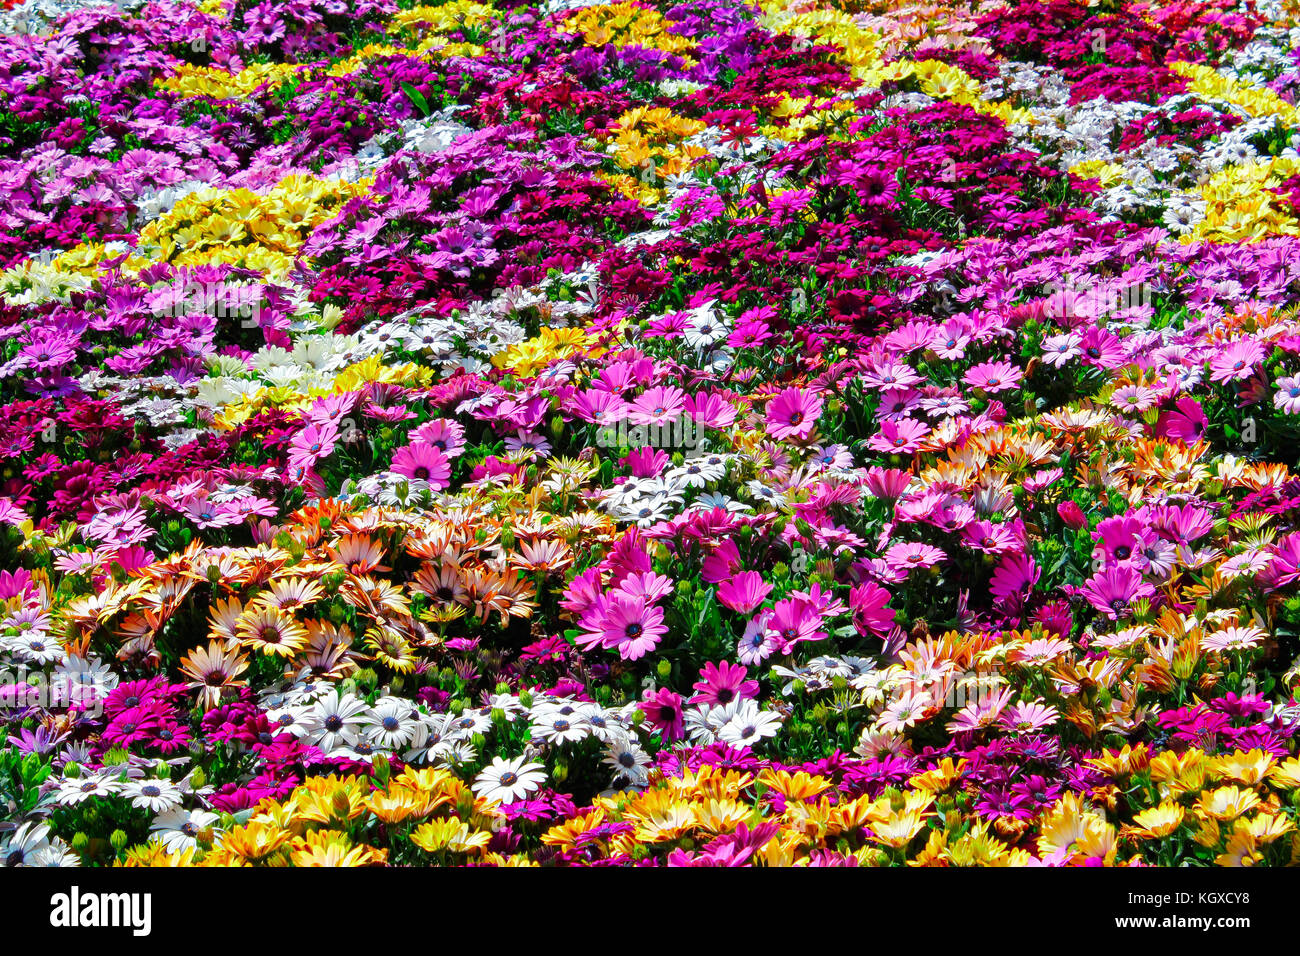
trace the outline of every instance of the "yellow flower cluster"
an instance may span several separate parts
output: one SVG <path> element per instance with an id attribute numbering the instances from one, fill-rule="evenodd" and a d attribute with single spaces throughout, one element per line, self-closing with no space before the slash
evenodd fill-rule
<path id="1" fill-rule="evenodd" d="M 899 60 L 871 72 L 869 81 L 878 85 L 887 80 L 903 81 L 914 77 L 919 84 L 920 91 L 935 98 L 967 106 L 979 113 L 997 117 L 1005 123 L 1035 123 L 1033 111 L 1013 107 L 1008 103 L 987 100 L 982 96 L 980 83 L 959 67 L 936 60 L 911 61 Z"/>
<path id="2" fill-rule="evenodd" d="M 237 426 L 260 412 L 276 408 L 291 411 L 303 411 L 318 397 L 355 391 L 373 383 L 388 383 L 411 387 L 424 387 L 430 385 L 436 374 L 435 370 L 412 363 L 387 366 L 377 354 L 341 369 L 327 388 L 298 388 L 285 385 L 270 387 L 257 386 L 237 400 L 227 403 L 215 417 L 213 424 L 218 430 L 227 430 Z"/>
<path id="3" fill-rule="evenodd" d="M 1275 116 L 1286 126 L 1292 129 L 1300 128 L 1300 111 L 1267 88 L 1257 87 L 1233 78 L 1223 76 L 1210 66 L 1179 61 L 1169 67 L 1176 73 L 1188 79 L 1188 92 L 1206 99 L 1220 99 L 1237 106 L 1252 117 Z"/>
<path id="4" fill-rule="evenodd" d="M 198 66 L 186 63 L 181 65 L 172 75 L 156 81 L 155 85 L 160 91 L 173 92 L 185 97 L 209 96 L 218 99 L 236 99 L 250 96 L 268 84 L 276 86 L 300 73 L 306 68 L 297 64 L 285 64 L 271 63 L 249 65 L 236 74 L 216 67 Z"/>
<path id="5" fill-rule="evenodd" d="M 1300 171 L 1300 163 L 1282 156 L 1267 161 L 1226 167 L 1211 177 L 1200 190 L 1200 194 L 1207 204 L 1205 217 L 1192 232 L 1182 238 L 1183 244 L 1195 241 L 1232 242 L 1247 242 L 1271 235 L 1300 235 L 1300 222 L 1282 207 L 1272 189 Z"/>
<path id="6" fill-rule="evenodd" d="M 1121 165 L 1099 159 L 1093 159 L 1077 163 L 1069 168 L 1069 172 L 1083 179 L 1097 179 L 1105 189 L 1126 182 L 1125 170 Z"/>
<path id="7" fill-rule="evenodd" d="M 259 270 L 271 278 L 287 275 L 301 246 L 314 228 L 334 214 L 341 202 L 367 192 L 371 179 L 353 183 L 292 174 L 262 195 L 247 189 L 223 190 L 205 189 L 184 197 L 168 213 L 143 227 L 133 261 L 138 260 L 137 269 L 151 261 L 165 261 L 184 266 L 228 264 Z"/>
<path id="8" fill-rule="evenodd" d="M 490 23 L 497 13 L 491 4 L 476 2 L 472 0 L 450 0 L 450 2 L 435 6 L 420 6 L 397 12 L 390 22 L 390 26 L 398 30 L 409 32 L 422 39 L 434 34 L 441 35 L 467 27 L 475 27 Z"/>
<path id="9" fill-rule="evenodd" d="M 435 6 L 421 6 L 398 12 L 390 22 L 394 35 L 405 35 L 418 41 L 414 49 L 415 54 L 424 56 L 428 59 L 453 56 L 480 57 L 486 52 L 482 44 L 448 40 L 448 33 L 461 30 L 478 31 L 491 25 L 498 13 L 489 3 L 480 3 L 473 0 L 453 0 L 447 3 Z M 350 64 L 363 58 L 359 55 L 346 62 Z"/>
<path id="10" fill-rule="evenodd" d="M 365 777 L 314 777 L 297 787 L 283 800 L 268 799 L 259 803 L 246 823 L 223 832 L 199 834 L 200 847 L 171 853 L 156 841 L 128 850 L 124 866 L 295 866 L 370 866 L 388 863 L 390 850 L 363 842 L 368 837 L 377 841 L 382 827 L 392 842 L 408 843 L 443 862 L 463 863 L 471 859 L 503 865 L 509 862 L 499 855 L 484 852 L 502 815 L 493 805 L 475 795 L 458 777 L 446 770 L 408 768 L 381 788 L 374 788 Z"/>
<path id="11" fill-rule="evenodd" d="M 1162 839 L 1185 826 L 1196 843 L 1216 853 L 1214 860 L 1220 866 L 1250 866 L 1262 861 L 1261 848 L 1291 834 L 1290 865 L 1300 862 L 1300 845 L 1294 821 L 1288 812 L 1300 787 L 1300 758 L 1292 757 L 1280 762 L 1273 754 L 1257 749 L 1212 756 L 1194 748 L 1178 753 L 1169 750 L 1151 755 L 1144 743 L 1108 753 L 1090 762 L 1129 791 L 1141 789 L 1150 795 L 1153 805 L 1135 815 L 1132 824 L 1119 830 L 1120 838 L 1137 842 Z"/>
<path id="12" fill-rule="evenodd" d="M 763 16 L 759 21 L 768 29 L 807 39 L 812 43 L 836 45 L 841 51 L 840 58 L 849 68 L 854 78 L 871 87 L 879 87 L 886 82 L 916 79 L 922 92 L 939 99 L 950 100 L 1007 122 L 1033 122 L 1032 112 L 998 102 L 990 102 L 982 97 L 979 83 L 959 67 L 936 60 L 915 61 L 904 59 L 886 63 L 885 57 L 891 50 L 883 34 L 862 25 L 861 19 L 835 9 L 809 9 L 799 0 L 773 0 L 761 4 Z"/>
<path id="13" fill-rule="evenodd" d="M 656 786 L 641 792 L 627 791 L 595 799 L 590 810 L 550 829 L 542 837 L 542 843 L 564 851 L 584 842 L 600 855 L 627 854 L 638 856 L 673 846 L 688 849 L 720 835 L 735 832 L 742 824 L 752 830 L 763 824 L 776 824 L 778 830 L 756 848 L 752 861 L 766 866 L 808 866 L 812 852 L 830 850 L 850 841 L 862 844 L 848 854 L 860 865 L 878 865 L 888 861 L 888 852 L 905 846 L 934 816 L 932 794 L 914 790 L 905 794 L 888 790 L 882 797 L 832 800 L 830 779 L 802 772 L 766 770 L 756 775 L 706 766 L 682 776 L 664 779 Z M 610 822 L 628 823 L 632 829 L 602 841 L 584 840 L 584 835 Z M 762 798 L 770 790 L 784 796 L 784 809 L 777 813 L 771 800 Z"/>
<path id="14" fill-rule="evenodd" d="M 553 362 L 570 358 L 585 350 L 593 359 L 605 351 L 599 348 L 591 349 L 593 341 L 582 329 L 542 327 L 538 336 L 510 347 L 492 357 L 492 364 L 499 369 L 509 369 L 519 376 L 530 377 Z"/>
<path id="15" fill-rule="evenodd" d="M 634 45 L 680 55 L 695 49 L 695 41 L 672 32 L 670 22 L 656 10 L 630 2 L 589 7 L 572 14 L 565 25 L 569 31 L 581 34 L 588 46 L 612 45 L 618 47 Z"/>
<path id="16" fill-rule="evenodd" d="M 681 142 L 705 128 L 705 123 L 675 114 L 669 109 L 660 107 L 637 107 L 621 115 L 616 122 L 615 132 L 607 140 L 605 147 L 620 167 L 629 170 L 630 174 L 602 174 L 602 178 L 627 197 L 650 206 L 663 200 L 663 190 L 656 185 L 660 177 L 685 173 L 696 159 L 707 155 L 707 149 Z"/>
<path id="17" fill-rule="evenodd" d="M 765 28 L 775 33 L 783 33 L 819 44 L 832 44 L 842 49 L 841 58 L 848 64 L 855 79 L 869 82 L 874 71 L 884 65 L 883 37 L 878 33 L 860 26 L 854 17 L 838 9 L 811 7 L 800 0 L 770 0 L 760 3 L 763 14 L 759 22 Z"/>
<path id="18" fill-rule="evenodd" d="M 640 169 L 653 162 L 661 176 L 684 172 L 692 159 L 705 155 L 705 148 L 680 145 L 680 141 L 701 131 L 705 126 L 703 122 L 674 114 L 670 109 L 659 107 L 637 107 L 622 114 L 616 121 L 616 131 L 608 146 L 620 166 L 626 169 Z"/>

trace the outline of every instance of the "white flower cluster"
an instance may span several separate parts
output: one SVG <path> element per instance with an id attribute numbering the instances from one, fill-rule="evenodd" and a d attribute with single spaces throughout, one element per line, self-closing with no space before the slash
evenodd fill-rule
<path id="1" fill-rule="evenodd" d="M 1137 213 L 1160 219 L 1166 228 L 1180 236 L 1191 232 L 1205 215 L 1206 205 L 1198 190 L 1213 174 L 1228 166 L 1255 162 L 1261 158 L 1257 144 L 1281 127 L 1273 116 L 1251 117 L 1229 102 L 1186 94 L 1173 96 L 1154 107 L 1134 102 L 1113 102 L 1100 98 L 1071 106 L 1069 83 L 1053 69 L 1035 64 L 1009 62 L 1001 64 L 999 77 L 986 81 L 983 94 L 989 99 L 1011 96 L 1034 115 L 1034 122 L 1010 124 L 1009 131 L 1019 147 L 1040 152 L 1044 159 L 1063 171 L 1084 162 L 1102 162 L 1122 167 L 1119 181 L 1107 186 L 1095 201 L 1095 209 L 1108 219 L 1131 218 Z M 1234 114 L 1246 120 L 1218 137 L 1206 150 L 1179 143 L 1161 143 L 1153 136 L 1123 150 L 1118 147 L 1125 132 L 1136 122 L 1152 116 L 1172 116 L 1194 108 L 1204 110 L 1219 118 Z M 1276 64 L 1278 51 L 1262 41 L 1244 50 L 1242 64 Z M 1295 136 L 1282 156 L 1297 158 Z M 1236 79 L 1252 82 L 1245 74 Z"/>
<path id="2" fill-rule="evenodd" d="M 356 695 L 324 682 L 311 682 L 263 694 L 270 721 L 278 727 L 277 733 L 288 732 L 320 750 L 326 758 L 370 761 L 377 754 L 397 754 L 409 763 L 448 767 L 476 761 L 483 737 L 493 732 L 498 722 L 527 725 L 532 757 L 561 745 L 597 741 L 605 751 L 604 762 L 611 770 L 613 782 L 636 786 L 645 785 L 650 761 L 639 740 L 633 720 L 637 704 L 609 709 L 595 702 L 535 692 L 526 698 L 505 692 L 494 695 L 481 706 L 456 713 L 432 713 L 420 703 L 394 695 L 382 696 L 370 705 Z"/>
<path id="3" fill-rule="evenodd" d="M 685 461 L 682 465 L 668 468 L 661 475 L 650 478 L 631 478 L 614 488 L 601 504 L 617 521 L 632 522 L 643 528 L 676 515 L 685 510 L 685 496 L 690 489 L 699 488 L 719 479 L 725 474 L 727 462 L 736 456 L 718 454 L 708 454 Z"/>

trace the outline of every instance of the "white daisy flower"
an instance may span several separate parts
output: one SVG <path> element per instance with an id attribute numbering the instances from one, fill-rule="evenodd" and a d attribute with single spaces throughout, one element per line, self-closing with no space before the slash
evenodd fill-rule
<path id="1" fill-rule="evenodd" d="M 491 802 L 511 803 L 526 796 L 540 788 L 547 778 L 542 764 L 528 762 L 523 756 L 507 761 L 498 756 L 476 778 L 471 788 L 477 795 Z"/>

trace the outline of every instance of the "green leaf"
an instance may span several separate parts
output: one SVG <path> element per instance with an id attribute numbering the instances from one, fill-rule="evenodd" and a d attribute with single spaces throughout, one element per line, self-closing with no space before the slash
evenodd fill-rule
<path id="1" fill-rule="evenodd" d="M 430 115 L 432 111 L 426 99 L 413 85 L 404 81 L 399 84 L 401 88 L 406 94 L 413 104 L 421 113 L 424 117 Z"/>

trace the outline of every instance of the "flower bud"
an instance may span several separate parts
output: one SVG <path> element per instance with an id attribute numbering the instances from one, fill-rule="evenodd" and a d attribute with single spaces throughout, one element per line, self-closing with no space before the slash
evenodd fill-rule
<path id="1" fill-rule="evenodd" d="M 1072 530 L 1078 530 L 1086 526 L 1087 520 L 1082 510 L 1077 503 L 1071 500 L 1060 502 L 1057 507 L 1057 513 L 1064 524 Z"/>

